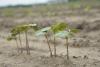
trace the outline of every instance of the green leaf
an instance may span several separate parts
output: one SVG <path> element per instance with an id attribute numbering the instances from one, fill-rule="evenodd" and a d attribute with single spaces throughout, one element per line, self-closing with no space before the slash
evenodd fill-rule
<path id="1" fill-rule="evenodd" d="M 6 40 L 10 41 L 16 39 L 16 37 L 12 36 L 10 36 L 6 38 L 8 39 Z"/>
<path id="2" fill-rule="evenodd" d="M 34 34 L 37 36 L 41 36 L 45 35 L 45 32 L 42 32 L 38 31 Z"/>
<path id="3" fill-rule="evenodd" d="M 19 32 L 23 32 L 28 30 L 30 28 L 28 26 L 24 25 L 20 26 L 19 25 L 18 30 Z"/>
<path id="4" fill-rule="evenodd" d="M 19 34 L 29 30 L 30 29 L 38 30 L 36 29 L 38 29 L 37 24 L 23 24 L 25 25 L 21 25 L 14 27 L 11 31 L 11 36 L 15 36 Z"/>
<path id="5" fill-rule="evenodd" d="M 45 35 L 49 30 L 50 32 L 51 27 L 46 27 L 44 28 L 39 30 L 34 34 L 37 36 L 41 36 Z"/>
<path id="6" fill-rule="evenodd" d="M 36 27 L 38 25 L 36 24 L 27 24 L 22 26 L 31 27 Z"/>
<path id="7" fill-rule="evenodd" d="M 50 31 L 51 27 L 45 27 L 46 28 L 43 28 L 39 31 L 43 32 L 46 32 Z"/>
<path id="8" fill-rule="evenodd" d="M 13 39 L 10 37 L 8 37 L 7 40 L 10 41 Z"/>
<path id="9" fill-rule="evenodd" d="M 58 23 L 54 24 L 51 28 L 54 33 L 58 33 L 57 32 L 65 30 L 68 26 L 69 25 L 63 22 Z"/>
<path id="10" fill-rule="evenodd" d="M 11 36 L 15 36 L 19 33 L 17 28 L 13 28 L 11 31 Z"/>
<path id="11" fill-rule="evenodd" d="M 66 31 L 61 31 L 55 34 L 56 37 L 65 38 L 69 38 L 73 36 L 73 33 Z"/>
<path id="12" fill-rule="evenodd" d="M 38 24 L 29 24 L 27 25 L 35 31 L 36 31 L 40 28 L 36 25 Z"/>

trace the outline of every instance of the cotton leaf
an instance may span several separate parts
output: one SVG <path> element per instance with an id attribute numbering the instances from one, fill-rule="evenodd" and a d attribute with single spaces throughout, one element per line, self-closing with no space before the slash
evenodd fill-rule
<path id="1" fill-rule="evenodd" d="M 38 31 L 34 34 L 37 36 L 41 36 L 45 35 L 45 32 L 42 32 Z"/>
<path id="2" fill-rule="evenodd" d="M 19 34 L 19 32 L 17 28 L 13 28 L 11 31 L 11 36 L 17 36 L 15 35 Z"/>
<path id="3" fill-rule="evenodd" d="M 52 27 L 47 27 L 42 29 L 41 29 L 36 32 L 35 35 L 38 36 L 42 36 L 46 34 L 51 28 Z"/>
<path id="4" fill-rule="evenodd" d="M 29 27 L 36 31 L 37 30 L 39 29 L 37 25 L 38 24 L 28 24 Z"/>
<path id="5" fill-rule="evenodd" d="M 7 40 L 10 41 L 13 39 L 10 37 L 8 37 Z"/>
<path id="6" fill-rule="evenodd" d="M 52 28 L 50 27 L 46 27 L 40 30 L 42 32 L 47 32 Z"/>
<path id="7" fill-rule="evenodd" d="M 55 34 L 56 37 L 65 38 L 69 38 L 73 36 L 73 33 L 66 31 L 61 31 Z"/>
<path id="8" fill-rule="evenodd" d="M 6 39 L 9 41 L 14 40 L 12 39 L 16 39 L 16 37 L 10 36 Z"/>
<path id="9" fill-rule="evenodd" d="M 65 30 L 68 26 L 66 23 L 60 22 L 62 23 L 57 23 L 52 26 L 52 28 L 51 28 L 54 33 L 58 33 L 57 32 Z"/>
<path id="10" fill-rule="evenodd" d="M 15 32 L 20 33 L 21 33 L 28 30 L 29 28 L 29 26 L 27 25 L 20 25 L 16 27 L 15 28 Z"/>
<path id="11" fill-rule="evenodd" d="M 27 24 L 23 26 L 30 27 L 34 27 L 38 25 L 36 24 Z"/>

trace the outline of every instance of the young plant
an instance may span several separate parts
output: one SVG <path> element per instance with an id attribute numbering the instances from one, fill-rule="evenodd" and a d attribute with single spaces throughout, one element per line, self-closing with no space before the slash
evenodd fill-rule
<path id="1" fill-rule="evenodd" d="M 28 25 L 23 25 L 19 26 L 19 28 L 20 32 L 25 33 L 26 45 L 26 50 L 28 55 L 30 55 L 30 50 L 28 38 L 28 30 L 32 29 L 31 28 L 35 30 L 36 28 L 37 30 L 37 24 L 26 24 Z"/>
<path id="2" fill-rule="evenodd" d="M 22 44 L 21 33 L 19 33 L 18 36 L 20 44 L 21 49 L 21 53 L 23 53 Z"/>
<path id="3" fill-rule="evenodd" d="M 51 57 L 53 56 L 50 44 L 49 39 L 48 33 L 51 28 L 52 27 L 46 27 L 42 29 L 40 29 L 40 30 L 36 32 L 36 36 L 45 36 L 47 43 L 50 54 L 50 58 Z"/>
<path id="4" fill-rule="evenodd" d="M 20 44 L 21 53 L 23 53 L 22 46 L 21 33 L 21 28 L 20 30 L 18 26 L 17 26 L 11 30 L 11 36 L 17 37 L 18 35 L 18 39 Z"/>
<path id="5" fill-rule="evenodd" d="M 51 29 L 54 35 L 57 34 L 55 33 L 59 33 L 58 32 L 66 29 L 68 25 L 66 23 L 62 22 L 58 23 L 57 23 L 51 26 Z M 55 35 L 54 37 L 54 55 L 56 58 L 57 53 L 56 55 L 56 40 Z"/>
<path id="6" fill-rule="evenodd" d="M 76 33 L 79 31 L 76 29 L 66 29 L 68 30 L 61 31 L 54 35 L 61 38 L 64 38 L 66 41 L 66 46 L 67 52 L 66 50 L 67 54 L 67 58 L 69 61 L 69 38 L 73 37 L 75 32 Z"/>
<path id="7" fill-rule="evenodd" d="M 28 30 L 32 28 L 35 28 L 33 29 L 38 28 L 36 26 L 38 25 L 35 24 L 29 24 L 25 25 L 21 25 L 16 27 L 11 31 L 13 34 L 14 35 L 19 35 L 19 39 L 21 47 L 22 48 L 21 38 L 20 35 L 21 33 L 25 33 L 26 45 L 26 50 L 28 55 L 30 55 L 30 51 L 28 38 Z M 23 51 L 22 50 L 22 52 L 23 52 Z"/>

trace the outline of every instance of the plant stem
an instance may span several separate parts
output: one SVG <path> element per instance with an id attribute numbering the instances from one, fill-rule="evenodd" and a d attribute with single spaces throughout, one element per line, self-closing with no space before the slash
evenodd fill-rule
<path id="1" fill-rule="evenodd" d="M 54 35 L 54 55 L 56 58 L 56 40 Z"/>
<path id="2" fill-rule="evenodd" d="M 68 38 L 66 38 L 66 42 L 67 54 L 67 60 L 69 60 L 69 47 L 67 46 L 69 46 L 68 42 Z"/>
<path id="3" fill-rule="evenodd" d="M 52 52 L 49 41 L 47 34 L 45 34 L 45 38 L 46 38 L 49 50 L 50 54 L 50 57 L 52 57 Z"/>
<path id="4" fill-rule="evenodd" d="M 28 39 L 27 31 L 25 31 L 26 43 L 26 47 L 27 55 L 30 55 L 30 51 Z"/>
<path id="5" fill-rule="evenodd" d="M 17 39 L 15 39 L 17 47 L 17 51 L 19 54 L 19 48 Z"/>
<path id="6" fill-rule="evenodd" d="M 19 32 L 19 39 L 20 45 L 21 53 L 23 53 L 22 44 L 22 42 L 21 37 Z"/>

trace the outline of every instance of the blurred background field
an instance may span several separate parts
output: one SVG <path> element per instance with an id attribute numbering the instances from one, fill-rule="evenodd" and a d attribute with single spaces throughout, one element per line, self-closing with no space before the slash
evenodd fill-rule
<path id="1" fill-rule="evenodd" d="M 8 30 L 7 26 L 8 27 L 11 27 L 17 24 L 26 23 L 36 23 L 41 25 L 44 26 L 51 24 L 58 21 L 62 21 L 71 22 L 69 21 L 77 22 L 81 22 L 80 19 L 86 21 L 84 20 L 88 21 L 87 17 L 92 19 L 93 17 L 94 19 L 99 16 L 100 16 L 100 1 L 98 0 L 70 0 L 65 2 L 65 0 L 52 0 L 48 1 L 48 2 L 44 4 L 40 4 L 24 5 L 17 5 L 13 6 L 1 7 L 0 10 L 0 26 L 1 30 L 5 25 Z"/>

